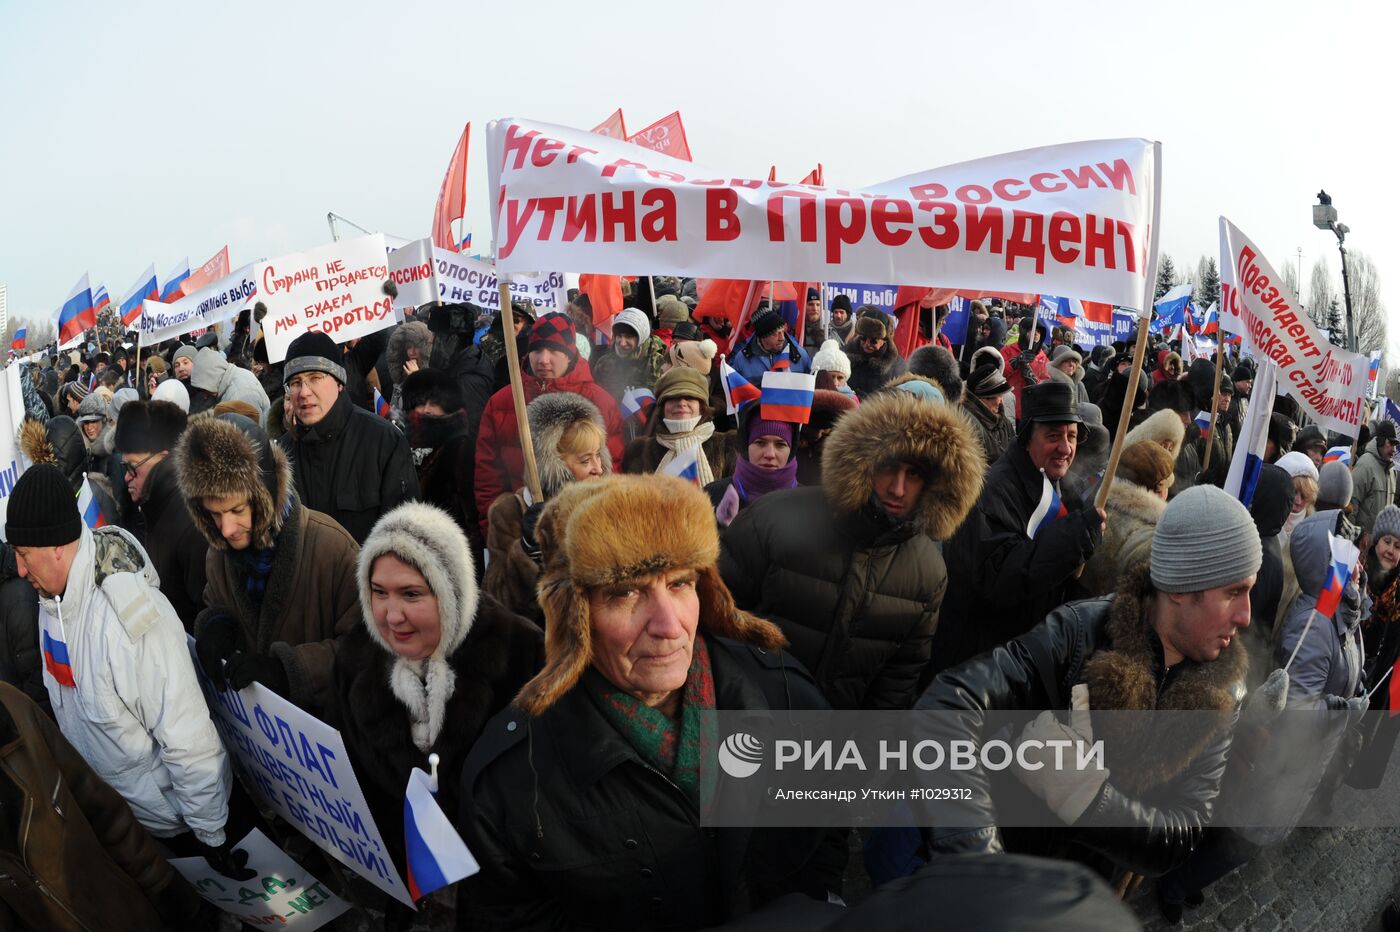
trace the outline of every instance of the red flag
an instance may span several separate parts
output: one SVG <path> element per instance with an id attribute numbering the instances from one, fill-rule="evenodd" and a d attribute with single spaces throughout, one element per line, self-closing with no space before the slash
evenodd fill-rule
<path id="1" fill-rule="evenodd" d="M 1113 321 L 1113 305 L 1108 303 L 1081 301 L 1081 305 L 1084 313 L 1084 320 L 1110 325 Z"/>
<path id="2" fill-rule="evenodd" d="M 199 268 L 192 270 L 188 277 L 180 283 L 179 288 L 183 295 L 187 296 L 213 282 L 228 276 L 230 271 L 229 266 L 228 246 L 226 245 Z"/>
<path id="3" fill-rule="evenodd" d="M 679 111 L 676 111 L 645 128 L 627 139 L 628 142 L 686 161 L 691 161 L 691 154 Z"/>
<path id="4" fill-rule="evenodd" d="M 897 352 L 906 359 L 915 349 L 930 342 L 930 338 L 923 336 L 919 331 L 919 322 L 921 306 L 925 299 L 931 297 L 938 303 L 946 303 L 937 301 L 942 290 L 922 286 L 899 286 L 894 303 L 894 315 L 897 321 L 894 337 Z"/>
<path id="5" fill-rule="evenodd" d="M 470 130 L 470 121 L 465 126 L 455 148 L 441 186 L 434 212 L 432 237 L 435 247 L 454 252 L 458 251 L 458 240 L 452 235 L 451 224 L 455 219 L 464 221 L 466 202 L 468 155 Z"/>
<path id="6" fill-rule="evenodd" d="M 594 128 L 590 132 L 608 137 L 625 141 L 627 137 L 622 109 L 620 108 Z"/>
<path id="7" fill-rule="evenodd" d="M 802 180 L 800 184 L 807 185 L 824 186 L 824 170 L 822 165 L 818 163 L 817 167 Z"/>
<path id="8" fill-rule="evenodd" d="M 727 320 L 733 325 L 729 338 L 729 349 L 731 353 L 741 338 L 743 327 L 753 307 L 762 295 L 758 282 L 749 280 L 705 279 L 697 279 L 697 307 L 693 316 L 698 320 L 709 317 Z"/>
<path id="9" fill-rule="evenodd" d="M 592 319 L 595 327 L 601 328 L 624 307 L 620 276 L 581 274 L 579 278 L 579 292 L 589 297 L 592 309 Z"/>

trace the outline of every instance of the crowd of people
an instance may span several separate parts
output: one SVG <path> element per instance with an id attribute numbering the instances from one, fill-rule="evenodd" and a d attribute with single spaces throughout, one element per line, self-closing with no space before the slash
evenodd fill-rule
<path id="1" fill-rule="evenodd" d="M 832 928 L 941 913 L 988 927 L 1125 928 L 1135 921 L 1116 896 L 1149 876 L 1168 922 L 1207 899 L 1211 884 L 1329 805 L 1339 786 L 1378 787 L 1398 729 L 1362 726 L 1360 712 L 1389 705 L 1380 683 L 1400 657 L 1400 522 L 1393 422 L 1366 425 L 1352 466 L 1286 397 L 1274 400 L 1264 464 L 1249 507 L 1221 490 L 1251 398 L 1253 363 L 1229 352 L 1223 372 L 1155 337 L 1140 359 L 1129 344 L 1078 346 L 1074 331 L 1011 302 L 972 300 L 964 333 L 944 334 L 946 307 L 918 306 L 901 318 L 812 290 L 793 316 L 763 302 L 737 322 L 698 316 L 695 281 L 659 275 L 630 287 L 621 313 L 598 322 L 585 294 L 549 314 L 517 301 L 512 323 L 464 303 L 419 308 L 398 325 L 344 345 L 308 332 L 272 363 L 253 312 L 214 332 L 140 349 L 121 332 L 19 363 L 26 416 L 18 440 L 30 463 L 7 498 L 0 616 L 0 928 L 214 929 L 218 920 L 166 859 L 197 854 L 231 877 L 241 869 L 234 843 L 258 825 L 384 927 L 686 929 L 757 920 L 757 927 Z M 1039 710 L 1024 736 L 1085 742 L 1092 726 L 1078 711 L 1186 711 L 1214 716 L 1205 735 L 1170 746 L 1122 735 L 1115 748 L 1138 766 L 1120 771 L 968 773 L 982 791 L 1006 777 L 1039 801 L 1059 828 L 1027 832 L 1002 823 L 988 791 L 941 824 L 877 831 L 706 827 L 700 803 L 717 778 L 704 713 L 720 710 Z M 421 919 L 296 840 L 234 777 L 196 670 L 220 690 L 260 683 L 339 730 L 395 867 L 405 869 L 403 798 L 410 771 L 437 755 L 438 801 L 482 866 L 479 874 L 425 898 Z M 720 358 L 755 387 L 773 369 L 816 375 L 809 416 L 783 421 L 753 401 L 729 413 Z M 1336 536 L 1363 553 L 1332 619 L 1312 621 Z M 1259 782 L 1297 759 L 1302 739 L 1308 767 L 1289 766 L 1285 818 L 1258 830 Z M 1270 727 L 1285 706 L 1336 711 L 1286 748 Z M 509 373 L 514 344 L 538 484 L 531 483 Z M 1094 506 L 1124 407 L 1129 425 L 1104 508 Z M 842 891 L 858 873 L 877 889 L 847 908 Z"/>

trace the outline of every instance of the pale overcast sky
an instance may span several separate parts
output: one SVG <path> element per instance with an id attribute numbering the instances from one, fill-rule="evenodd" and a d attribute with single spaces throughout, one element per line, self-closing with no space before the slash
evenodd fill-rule
<path id="1" fill-rule="evenodd" d="M 703 5 L 647 2 L 363 3 L 359 2 L 105 3 L 0 1 L 0 282 L 8 285 L 11 315 L 47 318 L 84 270 L 116 299 L 151 261 L 161 277 L 186 253 L 197 264 L 228 242 L 234 265 L 329 241 L 327 210 L 404 238 L 427 235 L 442 174 L 464 121 L 473 124 L 471 224 L 479 250 L 489 246 L 485 188 L 485 122 L 512 115 L 588 128 L 622 106 L 631 131 L 679 108 L 697 161 L 723 170 L 798 179 L 821 160 L 829 182 L 860 185 L 998 152 L 1091 138 L 1143 136 L 1164 142 L 1163 249 L 1193 269 L 1199 255 L 1218 253 L 1217 216 L 1223 212 L 1260 243 L 1277 267 L 1303 253 L 1303 282 L 1319 254 L 1339 268 L 1334 238 L 1309 223 L 1315 192 L 1325 186 L 1352 232 L 1347 243 L 1377 261 L 1387 306 L 1400 310 L 1400 232 L 1397 228 L 1396 11 L 1386 3 L 1086 2 L 710 2 Z"/>

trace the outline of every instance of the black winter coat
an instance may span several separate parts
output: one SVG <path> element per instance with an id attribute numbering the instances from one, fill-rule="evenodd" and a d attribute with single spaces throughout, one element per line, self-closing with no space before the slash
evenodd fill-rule
<path id="1" fill-rule="evenodd" d="M 333 708 L 326 711 L 329 721 L 340 731 L 369 806 L 401 875 L 404 870 L 403 805 L 405 786 L 414 767 L 430 772 L 427 753 L 420 751 L 411 738 L 412 723 L 407 709 L 391 690 L 390 675 L 395 658 L 369 634 L 365 624 L 357 625 L 342 639 L 336 655 L 333 676 Z M 430 752 L 440 755 L 438 804 L 450 816 L 459 807 L 459 777 L 469 751 L 489 719 L 503 709 L 544 664 L 543 639 L 539 627 L 517 616 L 488 595 L 482 594 L 468 635 L 447 660 L 455 674 L 454 690 L 446 705 L 443 729 Z"/>
<path id="2" fill-rule="evenodd" d="M 476 432 L 475 424 L 468 425 L 468 412 L 460 411 L 449 415 L 437 416 L 410 415 L 409 433 L 415 446 L 420 444 L 432 450 L 417 467 L 422 501 L 438 506 L 448 513 L 467 536 L 473 551 L 473 560 L 478 579 L 482 574 L 481 555 L 484 549 L 474 491 Z"/>
<path id="3" fill-rule="evenodd" d="M 1270 642 L 1283 591 L 1285 570 L 1279 535 L 1290 512 L 1294 493 L 1292 480 L 1285 469 L 1271 464 L 1262 466 L 1250 510 L 1261 539 L 1262 561 L 1250 594 L 1253 633 L 1263 644 Z"/>
<path id="4" fill-rule="evenodd" d="M 42 664 L 38 632 L 38 596 L 30 582 L 18 576 L 13 549 L 7 544 L 0 541 L 0 677 L 22 691 L 52 717 L 49 695 L 43 680 Z"/>
<path id="5" fill-rule="evenodd" d="M 977 504 L 943 550 L 950 582 L 939 628 L 933 644 L 930 675 L 1014 638 L 1039 624 L 1053 608 L 1062 604 L 1078 567 L 1087 561 L 1102 539 L 1102 523 L 1091 502 L 1081 504 L 1062 484 L 1061 496 L 1068 513 L 1032 538 L 1027 535 L 1027 526 L 1043 495 L 1043 476 L 1020 443 L 1014 442 L 989 471 Z"/>
<path id="6" fill-rule="evenodd" d="M 463 883 L 462 903 L 473 929 L 696 929 L 740 915 L 776 896 L 795 891 L 821 895 L 839 885 L 840 868 L 821 855 L 831 855 L 831 832 L 799 829 L 704 828 L 687 796 L 642 760 L 630 743 L 602 714 L 581 683 L 535 719 L 512 705 L 490 722 L 468 758 L 462 780 L 461 833 L 483 870 Z M 719 709 L 823 709 L 828 707 L 808 675 L 783 651 L 766 651 L 723 638 L 707 637 Z"/>
<path id="7" fill-rule="evenodd" d="M 298 425 L 276 441 L 290 459 L 296 490 L 303 505 L 332 517 L 361 545 L 380 516 L 402 502 L 419 498 L 419 482 L 405 437 L 386 420 L 354 405 L 348 392 L 342 392 L 328 414 L 314 426 Z"/>
<path id="8" fill-rule="evenodd" d="M 817 684 L 835 709 L 908 709 L 916 697 L 919 676 L 927 663 L 948 579 L 943 559 L 935 543 L 909 522 L 896 523 L 868 511 L 840 517 L 833 512 L 821 488 L 802 488 L 768 494 L 743 510 L 724 533 L 718 567 L 738 606 L 776 623 L 788 639 L 793 655 L 814 673 Z"/>
<path id="9" fill-rule="evenodd" d="M 1176 731 L 1179 741 L 1161 741 L 1158 729 L 1112 730 L 1115 722 L 1095 720 L 1094 738 L 1104 738 L 1110 777 L 1065 839 L 1103 855 L 1120 868 L 1156 877 L 1180 865 L 1198 844 L 1211 816 L 1230 750 L 1238 704 L 1244 695 L 1247 660 L 1244 645 L 1237 636 L 1214 662 L 1183 661 L 1166 670 L 1160 642 L 1147 620 L 1151 589 L 1145 566 L 1113 597 L 1068 603 L 1052 612 L 1043 624 L 1010 642 L 940 675 L 916 704 L 918 710 L 1066 710 L 1075 684 L 1086 683 L 1093 711 L 1179 710 L 1213 714 L 1209 719 L 1193 717 L 1199 727 Z M 1001 850 L 993 792 L 1024 793 L 1015 777 L 1003 772 L 994 780 L 980 767 L 967 771 L 951 771 L 952 789 L 969 788 L 971 798 L 941 824 L 968 827 L 933 829 L 929 843 L 938 852 L 985 852 Z M 983 739 L 966 731 L 980 717 L 939 715 L 921 719 L 934 740 Z M 1132 761 L 1115 780 L 1114 760 Z"/>
<path id="10" fill-rule="evenodd" d="M 145 528 L 145 547 L 160 580 L 160 589 L 172 605 L 187 631 L 192 631 L 195 618 L 205 605 L 203 599 L 206 582 L 207 542 L 194 523 L 178 487 L 176 466 L 173 458 L 167 457 L 156 465 L 148 477 L 144 500 L 140 505 Z"/>
<path id="11" fill-rule="evenodd" d="M 850 361 L 851 373 L 847 382 L 848 387 L 863 401 L 869 396 L 883 388 L 890 382 L 907 372 L 907 363 L 899 354 L 892 340 L 887 342 L 883 349 L 875 355 L 868 355 L 861 350 L 859 343 L 847 344 L 844 349 Z"/>

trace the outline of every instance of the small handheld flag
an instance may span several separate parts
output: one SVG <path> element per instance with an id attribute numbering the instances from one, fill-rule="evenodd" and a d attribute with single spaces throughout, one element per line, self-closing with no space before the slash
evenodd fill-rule
<path id="1" fill-rule="evenodd" d="M 723 390 L 726 401 L 727 413 L 731 415 L 736 414 L 740 407 L 745 403 L 757 400 L 761 397 L 762 392 L 728 364 L 725 358 L 721 356 L 721 373 Z"/>
<path id="2" fill-rule="evenodd" d="M 17 329 L 13 337 L 10 349 L 20 353 L 26 349 L 27 334 L 27 327 L 22 327 Z"/>
<path id="3" fill-rule="evenodd" d="M 41 609 L 40 627 L 41 643 L 45 669 L 52 678 L 61 685 L 70 688 L 76 688 L 74 673 L 72 669 L 61 620 L 54 619 L 47 610 Z"/>
<path id="4" fill-rule="evenodd" d="M 106 526 L 107 522 L 101 512 L 100 504 L 94 494 L 88 479 L 85 477 L 78 494 L 78 509 L 86 525 L 93 530 Z"/>
<path id="5" fill-rule="evenodd" d="M 676 476 L 694 484 L 698 485 L 700 481 L 699 470 L 699 457 L 702 453 L 702 447 L 694 446 L 676 452 L 675 457 L 660 470 L 660 474 Z"/>
<path id="6" fill-rule="evenodd" d="M 1209 411 L 1199 411 L 1195 417 L 1194 423 L 1200 430 L 1202 438 L 1209 440 L 1211 416 Z"/>
<path id="7" fill-rule="evenodd" d="M 1336 446 L 1328 449 L 1324 455 L 1323 460 L 1324 464 L 1332 462 L 1339 462 L 1349 466 L 1351 465 L 1351 449 L 1347 446 Z"/>
<path id="8" fill-rule="evenodd" d="M 104 284 L 98 284 L 93 292 L 93 298 L 94 312 L 99 313 L 111 303 L 110 297 Z"/>
<path id="9" fill-rule="evenodd" d="M 626 417 L 635 418 L 641 423 L 645 424 L 655 403 L 655 396 L 651 390 L 644 388 L 633 388 L 625 392 L 621 400 L 622 411 Z"/>
<path id="10" fill-rule="evenodd" d="M 480 869 L 476 860 L 435 800 L 433 785 L 436 781 L 436 761 L 433 761 L 433 777 L 416 767 L 411 772 L 405 793 L 404 810 L 407 885 L 410 895 L 415 902 L 437 890 L 477 873 Z"/>
<path id="11" fill-rule="evenodd" d="M 782 371 L 770 371 L 763 374 L 760 396 L 761 409 L 760 416 L 764 419 L 805 425 L 810 419 L 815 387 L 815 375 Z"/>
<path id="12" fill-rule="evenodd" d="M 1246 412 L 1227 476 L 1224 491 L 1234 496 L 1247 507 L 1251 505 L 1263 464 L 1269 428 L 1276 391 L 1276 369 L 1272 363 L 1265 361 L 1260 364 L 1252 392 L 1252 402 Z"/>
<path id="13" fill-rule="evenodd" d="M 382 395 L 377 387 L 373 387 L 373 401 L 375 412 L 380 416 L 388 419 L 391 415 L 391 408 L 389 403 Z"/>
<path id="14" fill-rule="evenodd" d="M 1340 603 L 1345 589 L 1359 558 L 1359 549 L 1349 541 L 1329 533 L 1331 559 L 1322 589 L 1317 598 L 1316 610 L 1322 616 L 1329 619 L 1333 617 Z"/>
<path id="15" fill-rule="evenodd" d="M 1041 500 L 1031 515 L 1026 528 L 1027 536 L 1033 540 L 1046 528 L 1056 520 L 1067 515 L 1068 512 L 1060 497 L 1055 483 L 1051 482 L 1042 470 L 1043 488 Z"/>

